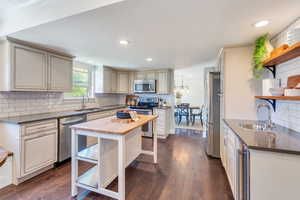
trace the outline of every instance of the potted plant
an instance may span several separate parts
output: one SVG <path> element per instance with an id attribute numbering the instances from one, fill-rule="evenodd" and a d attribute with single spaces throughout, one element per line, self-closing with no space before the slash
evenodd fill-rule
<path id="1" fill-rule="evenodd" d="M 274 48 L 272 46 L 268 38 L 268 34 L 265 34 L 256 39 L 255 43 L 255 47 L 252 60 L 253 60 L 253 73 L 255 78 L 260 79 L 262 78 L 262 75 L 264 71 L 263 61 L 269 57 Z"/>
<path id="2" fill-rule="evenodd" d="M 252 60 L 253 60 L 253 74 L 256 79 L 261 79 L 265 68 L 264 69 L 263 61 L 268 58 L 269 58 L 274 48 L 272 46 L 268 38 L 268 33 L 257 38 L 255 42 L 255 47 Z M 278 88 L 279 86 L 279 80 L 277 79 L 271 78 L 267 78 L 262 80 L 262 84 L 263 88 L 262 92 L 263 92 L 262 96 L 271 96 L 271 94 L 269 90 L 271 88 Z"/>

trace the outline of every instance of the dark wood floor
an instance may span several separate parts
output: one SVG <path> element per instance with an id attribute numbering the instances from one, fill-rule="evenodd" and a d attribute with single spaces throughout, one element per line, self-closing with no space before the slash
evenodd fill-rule
<path id="1" fill-rule="evenodd" d="M 141 157 L 126 169 L 126 199 L 129 200 L 221 200 L 233 200 L 233 199 L 225 173 L 218 159 L 211 159 L 206 156 L 204 148 L 205 146 L 205 139 L 201 132 L 181 129 L 176 129 L 176 135 L 169 136 L 167 140 L 160 140 L 158 146 L 159 150 L 159 154 L 158 158 L 159 162 L 157 166 L 146 162 L 152 160 L 146 156 Z M 10 186 L 0 190 L 0 200 L 60 200 L 73 199 L 70 195 L 70 162 L 59 167 L 48 171 L 36 177 L 17 186 Z M 111 199 L 92 192 L 81 190 L 77 199 L 97 200 Z M 109 187 L 117 190 L 117 179 Z M 90 167 L 81 162 L 81 170 Z M 145 148 L 149 147 L 151 143 L 148 139 L 145 143 Z"/>

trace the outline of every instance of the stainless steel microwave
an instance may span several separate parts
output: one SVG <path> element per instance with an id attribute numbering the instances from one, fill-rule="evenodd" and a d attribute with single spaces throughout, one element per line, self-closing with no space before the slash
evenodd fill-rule
<path id="1" fill-rule="evenodd" d="M 156 80 L 134 80 L 134 92 L 137 93 L 156 93 Z"/>

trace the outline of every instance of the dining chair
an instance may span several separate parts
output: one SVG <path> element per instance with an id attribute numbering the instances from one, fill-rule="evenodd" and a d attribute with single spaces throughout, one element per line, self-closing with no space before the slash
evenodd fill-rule
<path id="1" fill-rule="evenodd" d="M 180 104 L 177 106 L 178 110 L 178 114 L 179 118 L 178 123 L 179 126 L 181 122 L 183 117 L 185 117 L 187 125 L 189 125 L 190 119 L 189 120 L 190 116 L 189 110 L 190 104 L 188 103 L 183 103 L 181 104 Z"/>
<path id="2" fill-rule="evenodd" d="M 204 105 L 202 105 L 201 108 L 197 109 L 191 109 L 191 113 L 190 111 L 192 124 L 193 126 L 195 123 L 196 117 L 200 117 L 200 122 L 202 127 L 203 125 L 202 116 Z"/>

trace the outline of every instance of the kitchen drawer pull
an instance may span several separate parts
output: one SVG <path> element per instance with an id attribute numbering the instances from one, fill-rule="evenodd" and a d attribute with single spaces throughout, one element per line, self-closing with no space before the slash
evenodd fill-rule
<path id="1" fill-rule="evenodd" d="M 24 140 L 34 139 L 50 135 L 56 134 L 58 132 L 53 130 L 51 131 L 49 131 L 45 133 L 41 134 L 36 134 L 32 136 L 33 135 L 25 137 L 24 136 Z"/>

